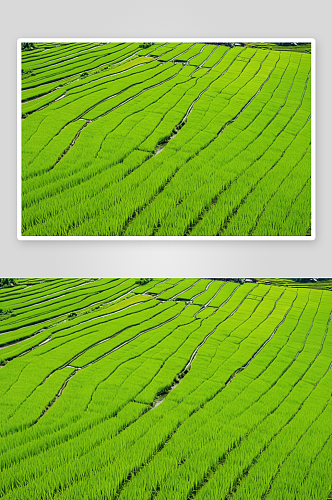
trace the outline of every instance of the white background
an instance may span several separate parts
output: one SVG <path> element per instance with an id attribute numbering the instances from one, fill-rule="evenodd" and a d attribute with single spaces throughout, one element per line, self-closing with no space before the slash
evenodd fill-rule
<path id="1" fill-rule="evenodd" d="M 331 0 L 302 1 L 298 0 L 252 0 L 206 1 L 184 0 L 152 1 L 140 0 L 129 2 L 71 0 L 43 1 L 12 0 L 2 4 L 1 49 L 1 130 L 0 211 L 0 277 L 89 277 L 127 276 L 268 277 L 332 277 L 332 203 L 331 199 L 332 173 L 331 149 L 332 141 L 331 108 L 331 90 L 332 80 L 330 23 L 332 6 Z M 317 210 L 316 241 L 77 241 L 17 241 L 16 233 L 16 39 L 34 37 L 108 37 L 270 37 L 315 38 L 317 53 L 317 137 L 316 148 Z"/>

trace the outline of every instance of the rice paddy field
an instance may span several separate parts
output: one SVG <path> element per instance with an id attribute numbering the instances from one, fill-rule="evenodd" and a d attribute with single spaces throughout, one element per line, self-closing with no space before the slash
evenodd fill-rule
<path id="1" fill-rule="evenodd" d="M 311 44 L 283 46 L 272 43 L 224 44 L 223 43 L 167 42 L 36 43 L 21 52 L 21 236 L 221 236 L 293 236 L 304 237 L 312 235 L 311 190 Z"/>
<path id="2" fill-rule="evenodd" d="M 332 498 L 332 328 L 331 324 L 332 290 L 283 284 L 238 283 L 216 279 L 17 279 L 15 286 L 0 289 L 0 498 L 8 500 L 119 500 L 327 500 Z"/>
<path id="3" fill-rule="evenodd" d="M 260 283 L 270 284 L 284 286 L 289 286 L 299 288 L 307 288 L 322 289 L 332 290 L 332 279 L 324 279 L 311 282 L 304 282 L 306 281 L 296 282 L 291 279 L 269 278 L 256 279 L 259 284 Z"/>

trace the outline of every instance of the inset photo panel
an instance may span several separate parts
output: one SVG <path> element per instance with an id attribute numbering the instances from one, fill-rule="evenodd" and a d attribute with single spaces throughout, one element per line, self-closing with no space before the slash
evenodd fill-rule
<path id="1" fill-rule="evenodd" d="M 184 240 L 271 239 L 314 240 L 315 231 L 315 39 L 305 39 L 37 39 L 18 39 L 18 200 L 17 235 L 18 239 L 180 239 Z"/>
<path id="2" fill-rule="evenodd" d="M 0 348 L 1 498 L 15 500 L 137 500 L 253 500 L 330 500 L 332 487 L 332 321 L 332 278 L 155 278 L 0 279 Z"/>

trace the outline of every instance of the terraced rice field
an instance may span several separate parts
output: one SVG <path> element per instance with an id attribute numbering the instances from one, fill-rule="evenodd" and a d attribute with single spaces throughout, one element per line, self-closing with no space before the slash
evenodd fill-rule
<path id="1" fill-rule="evenodd" d="M 257 280 L 257 282 L 262 283 L 275 285 L 288 286 L 299 288 L 308 288 L 323 289 L 332 290 L 332 279 L 327 279 L 321 280 L 314 282 L 296 282 L 291 279 L 269 278 L 262 278 Z"/>
<path id="2" fill-rule="evenodd" d="M 22 179 L 21 183 L 22 207 L 21 235 L 26 236 L 221 236 L 308 236 L 312 235 L 311 212 L 311 65 L 310 44 L 290 50 L 272 44 L 233 46 L 189 42 L 135 43 L 114 42 L 110 43 L 37 43 L 35 49 L 22 51 Z"/>
<path id="3" fill-rule="evenodd" d="M 332 328 L 331 323 L 332 291 L 307 288 L 295 288 L 252 283 L 240 284 L 208 279 L 154 279 L 144 284 L 134 279 L 31 279 L 18 281 L 18 286 L 0 290 L 1 319 L 0 324 L 0 443 L 1 469 L 0 498 L 8 500 L 68 499 L 173 500 L 326 500 L 332 498 Z"/>

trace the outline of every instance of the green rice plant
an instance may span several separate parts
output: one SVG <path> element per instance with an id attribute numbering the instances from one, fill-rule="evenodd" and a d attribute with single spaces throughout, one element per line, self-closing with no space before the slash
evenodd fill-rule
<path id="1" fill-rule="evenodd" d="M 204 44 L 198 43 L 194 44 L 195 45 L 187 51 L 180 55 L 174 60 L 177 62 L 184 62 L 188 61 L 192 58 L 194 57 L 204 49 Z"/>
<path id="2" fill-rule="evenodd" d="M 176 278 L 170 278 L 156 285 L 148 290 L 149 295 L 153 296 L 158 295 L 163 292 L 172 288 L 176 285 L 181 281 L 185 281 L 182 279 L 183 280 Z"/>
<path id="3" fill-rule="evenodd" d="M 200 43 L 160 43 L 42 44 L 32 51 L 23 51 L 22 132 L 22 234 L 28 236 L 97 236 L 210 236 L 311 235 L 310 160 L 306 156 L 306 179 L 296 176 L 300 169 L 295 160 L 297 152 L 305 154 L 310 145 L 311 93 L 311 56 L 300 50 L 276 50 L 274 44 L 232 46 Z M 283 204 L 277 202 L 285 191 L 290 195 Z M 291 164 L 283 159 L 286 149 L 288 158 L 294 152 Z"/>
<path id="4" fill-rule="evenodd" d="M 56 169 L 52 170 L 52 173 L 48 172 L 47 175 L 50 176 L 54 177 L 59 180 L 58 184 L 63 188 L 63 179 L 62 181 L 60 180 L 64 178 L 61 175 L 61 170 L 60 165 L 62 165 L 61 161 Z M 42 184 L 42 179 L 38 177 L 36 181 L 36 176 L 35 178 L 28 181 L 26 181 L 27 189 L 28 189 L 32 190 L 33 186 L 33 184 L 37 186 Z M 44 186 L 43 190 L 38 190 L 41 192 L 40 196 L 46 194 L 49 198 L 50 194 L 54 193 L 54 184 L 51 183 L 49 186 Z M 100 168 L 105 169 L 106 166 L 109 165 L 109 161 L 105 161 L 104 159 L 103 163 L 100 158 L 98 162 L 96 165 L 100 172 Z M 148 154 L 140 151 L 134 151 L 132 155 L 133 157 L 137 157 L 139 153 L 140 154 L 145 158 L 149 155 Z M 76 181 L 75 177 L 70 177 L 69 175 L 68 182 L 69 186 L 73 186 Z M 36 199 L 36 191 L 32 192 L 31 193 L 31 200 L 32 202 L 36 202 L 38 200 L 38 196 Z M 98 153 L 98 146 L 100 150 L 100 143 L 96 142 L 96 150 L 95 154 L 99 156 L 100 156 L 101 152 L 99 151 Z M 89 173 L 90 174 L 88 178 L 93 176 L 96 172 L 97 171 Z M 67 154 L 68 158 L 71 156 L 72 151 L 71 151 Z M 87 130 L 82 132 L 82 136 L 87 132 L 89 131 Z M 82 176 L 82 172 L 81 171 L 77 174 L 81 176 Z M 77 148 L 78 147 L 74 148 L 74 155 L 76 150 L 77 152 Z M 137 121 L 141 120 L 140 119 L 140 116 L 139 115 Z M 28 204 L 28 201 L 25 201 L 25 205 L 26 204 Z M 83 182 L 81 178 L 80 183 Z M 50 193 L 50 189 L 51 187 L 52 191 Z M 153 115 L 156 116 L 158 119 L 158 115 Z M 100 128 L 99 126 L 99 130 L 103 130 Z M 65 165 L 63 167 L 67 169 Z M 25 200 L 26 200 L 27 196 L 25 196 Z M 142 116 L 146 116 L 146 113 L 145 115 Z M 60 167 L 60 172 L 59 170 Z"/>
<path id="5" fill-rule="evenodd" d="M 225 54 L 228 50 L 229 52 L 229 47 L 220 45 L 221 46 L 218 46 L 211 56 L 206 62 L 205 60 L 204 67 L 206 67 L 211 68 L 218 63 Z"/>
<path id="6" fill-rule="evenodd" d="M 44 498 L 80 499 L 83 490 L 92 498 L 150 499 L 157 491 L 160 498 L 187 498 L 192 495 L 205 498 L 236 498 L 251 497 L 292 498 L 312 492 L 316 480 L 327 493 L 330 483 L 328 468 L 330 448 L 331 340 L 331 292 L 306 288 L 278 285 L 250 283 L 241 285 L 213 280 L 204 294 L 217 284 L 218 295 L 230 285 L 238 285 L 217 308 L 208 306 L 212 314 L 200 317 L 191 310 L 200 311 L 200 307 L 173 302 L 173 294 L 162 303 L 139 293 L 52 327 L 52 339 L 29 352 L 6 363 L 1 369 L 1 431 L 0 444 L 1 466 L 1 497 L 9 499 Z M 86 282 L 82 280 L 18 280 L 17 289 L 9 288 L 7 292 L 13 303 L 23 310 L 37 306 L 44 291 L 46 295 L 40 306 L 46 309 L 49 301 L 62 301 L 66 283 L 69 290 L 108 288 L 113 282 L 109 280 Z M 136 286 L 138 292 L 167 285 L 169 292 L 179 286 L 193 290 L 202 280 L 159 280 Z"/>
<path id="7" fill-rule="evenodd" d="M 193 43 L 181 43 L 179 46 L 174 48 L 170 51 L 168 51 L 160 56 L 159 59 L 161 61 L 168 61 L 176 59 L 176 56 L 178 56 L 186 53 L 189 49 L 193 47 Z"/>
<path id="8" fill-rule="evenodd" d="M 212 45 L 208 45 L 204 47 L 203 51 L 192 59 L 190 60 L 190 64 L 196 66 L 204 65 L 204 62 L 208 59 L 211 54 L 215 49 L 216 48 Z"/>
<path id="9" fill-rule="evenodd" d="M 211 281 L 206 279 L 202 279 L 190 289 L 184 292 L 180 295 L 177 295 L 176 300 L 183 300 L 187 301 L 192 300 L 197 296 L 202 294 L 203 292 L 207 291 L 208 286 L 212 284 L 212 282 Z"/>
<path id="10" fill-rule="evenodd" d="M 148 54 L 153 57 L 158 57 L 163 55 L 166 54 L 174 49 L 179 46 L 181 46 L 181 43 L 175 42 L 174 43 L 170 43 L 164 44 L 160 47 L 157 47 L 157 48 Z"/>
<path id="11" fill-rule="evenodd" d="M 29 78 L 25 79 L 22 90 L 40 85 L 46 83 L 62 80 L 70 76 L 81 74 L 82 72 L 91 70 L 106 64 L 122 61 L 126 56 L 134 54 L 137 50 L 139 44 L 130 44 L 119 50 L 119 48 L 115 46 L 115 50 L 111 48 L 97 50 L 100 55 L 91 56 L 91 54 L 78 57 L 79 60 L 74 59 L 74 62 L 66 62 L 56 65 L 55 68 L 49 69 L 46 67 L 45 71 L 41 70 L 35 75 Z"/>
<path id="12" fill-rule="evenodd" d="M 173 299 L 173 300 L 182 294 L 185 290 L 189 289 L 189 290 L 195 285 L 198 280 L 196 279 L 187 279 L 181 281 L 176 285 L 168 290 L 168 289 L 164 292 L 159 295 L 158 294 L 158 299 L 162 300 L 166 300 Z"/>
<path id="13" fill-rule="evenodd" d="M 213 281 L 210 285 L 208 289 L 204 292 L 196 297 L 195 297 L 193 302 L 194 304 L 205 305 L 210 305 L 211 302 L 215 295 L 219 292 L 221 288 L 225 283 L 222 281 Z"/>

